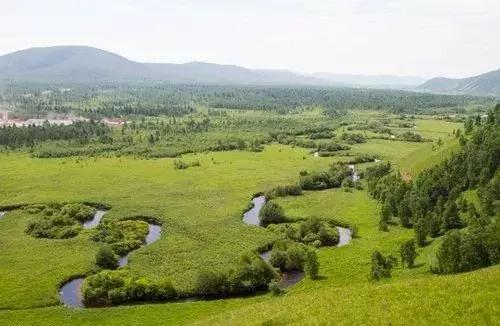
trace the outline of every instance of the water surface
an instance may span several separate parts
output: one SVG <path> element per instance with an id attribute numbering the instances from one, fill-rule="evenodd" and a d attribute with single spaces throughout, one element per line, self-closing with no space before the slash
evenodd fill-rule
<path id="1" fill-rule="evenodd" d="M 84 280 L 84 278 L 76 278 L 66 283 L 61 287 L 60 294 L 60 300 L 65 306 L 77 308 L 82 308 L 86 306 L 83 303 L 83 299 L 81 291 L 81 287 Z M 145 239 L 145 245 L 150 244 L 158 240 L 161 236 L 161 226 L 158 225 L 148 224 L 148 233 Z M 101 211 L 97 211 L 96 215 L 91 221 L 97 224 L 92 224 L 91 228 L 98 225 L 103 216 L 105 212 Z M 128 258 L 130 254 L 129 252 L 128 254 L 119 258 L 119 267 L 125 266 L 128 262 Z"/>
<path id="2" fill-rule="evenodd" d="M 97 210 L 93 218 L 84 222 L 83 224 L 83 228 L 86 229 L 88 229 L 96 227 L 101 221 L 103 217 L 106 213 L 106 211 L 98 210 Z"/>
<path id="3" fill-rule="evenodd" d="M 265 203 L 266 199 L 264 195 L 259 195 L 261 196 L 254 197 L 252 200 L 253 206 L 251 209 L 244 213 L 243 217 L 243 221 L 248 224 L 253 225 L 260 226 L 259 213 L 262 207 Z"/>

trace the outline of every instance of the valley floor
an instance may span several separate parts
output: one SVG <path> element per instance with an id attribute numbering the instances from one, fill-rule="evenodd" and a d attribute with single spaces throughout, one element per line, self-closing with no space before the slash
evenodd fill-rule
<path id="1" fill-rule="evenodd" d="M 413 230 L 391 225 L 389 232 L 378 231 L 379 204 L 369 196 L 366 190 L 347 192 L 342 189 L 332 189 L 277 199 L 288 217 L 320 216 L 345 222 L 358 229 L 358 237 L 342 248 L 321 248 L 318 253 L 321 268 L 319 280 L 305 279 L 278 297 L 267 294 L 244 298 L 204 301 L 143 304 L 95 309 L 71 309 L 58 305 L 57 291 L 62 282 L 73 276 L 84 274 L 92 268 L 97 247 L 85 232 L 70 240 L 33 239 L 23 232 L 31 217 L 20 211 L 9 212 L 0 222 L 0 325 L 70 325 L 243 324 L 253 325 L 312 324 L 388 324 L 395 325 L 450 324 L 491 325 L 500 323 L 500 266 L 493 267 L 459 275 L 439 276 L 430 273 L 429 266 L 437 240 L 419 251 L 416 268 L 404 269 L 398 264 L 391 279 L 375 283 L 368 280 L 371 253 L 376 250 L 397 256 L 400 244 L 413 237 Z M 253 194 L 284 184 L 296 182 L 301 169 L 316 170 L 326 168 L 335 158 L 313 157 L 308 150 L 273 144 L 260 153 L 241 152 L 237 151 L 187 155 L 186 160 L 199 160 L 201 166 L 175 171 L 172 159 L 143 160 L 130 158 L 62 159 L 33 159 L 24 154 L 3 154 L 0 163 L 0 205 L 57 201 L 90 201 L 107 203 L 112 207 L 106 217 L 111 219 L 140 214 L 156 216 L 164 222 L 162 236 L 160 240 L 133 253 L 126 268 L 133 274 L 154 279 L 168 279 L 178 288 L 191 289 L 196 271 L 205 268 L 221 270 L 232 264 L 245 251 L 254 250 L 271 242 L 273 236 L 263 228 L 248 226 L 241 222 L 241 216 Z M 353 145 L 353 153 L 377 153 L 385 160 L 391 160 L 400 171 L 413 175 L 446 157 L 456 146 L 456 140 L 451 133 L 459 125 L 441 121 L 419 120 L 416 130 L 432 139 L 442 139 L 444 144 L 435 150 L 432 142 L 412 143 L 383 140 L 371 140 L 364 144 Z"/>

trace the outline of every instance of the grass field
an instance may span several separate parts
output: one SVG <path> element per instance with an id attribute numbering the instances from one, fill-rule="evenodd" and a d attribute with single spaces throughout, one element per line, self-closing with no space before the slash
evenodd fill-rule
<path id="1" fill-rule="evenodd" d="M 378 231 L 379 205 L 363 189 L 345 193 L 341 188 L 316 192 L 306 192 L 301 196 L 276 199 L 290 217 L 320 216 L 343 221 L 358 229 L 358 236 L 349 245 L 339 248 L 322 248 L 318 253 L 321 266 L 319 280 L 305 279 L 277 298 L 268 294 L 251 297 L 222 300 L 138 305 L 96 309 L 70 309 L 58 306 L 57 293 L 59 285 L 70 277 L 88 272 L 92 267 L 97 246 L 90 241 L 87 230 L 71 240 L 52 240 L 34 239 L 23 232 L 32 216 L 22 211 L 9 212 L 0 222 L 0 323 L 7 325 L 65 325 L 69 323 L 85 325 L 214 324 L 414 324 L 496 324 L 500 319 L 498 308 L 499 304 L 500 269 L 496 267 L 454 276 L 437 276 L 429 273 L 429 263 L 435 243 L 420 250 L 416 268 L 409 270 L 397 265 L 392 278 L 375 284 L 368 280 L 371 253 L 374 249 L 397 256 L 400 243 L 414 236 L 412 230 L 391 226 L 389 232 Z M 262 153 L 241 152 L 237 151 L 187 155 L 182 158 L 187 161 L 199 160 L 202 166 L 175 171 L 172 159 L 141 160 L 132 158 L 52 159 L 33 159 L 23 153 L 2 154 L 0 165 L 0 205 L 54 201 L 91 201 L 107 203 L 113 207 L 104 218 L 112 219 L 139 214 L 154 215 L 164 222 L 161 240 L 133 252 L 126 268 L 133 274 L 156 279 L 169 279 L 179 289 L 191 289 L 196 272 L 202 269 L 222 270 L 234 263 L 241 254 L 269 243 L 274 237 L 263 228 L 247 226 L 241 222 L 241 215 L 253 195 L 277 185 L 296 182 L 301 169 L 322 169 L 338 158 L 313 157 L 308 150 L 280 145 L 268 145 Z M 451 133 L 459 124 L 430 120 L 417 120 L 416 130 L 432 140 L 443 139 L 443 145 L 432 151 L 433 142 L 413 143 L 383 140 L 372 140 L 352 147 L 353 153 L 377 153 L 385 160 L 391 160 L 399 169 L 415 174 L 424 168 L 445 158 L 457 145 Z"/>

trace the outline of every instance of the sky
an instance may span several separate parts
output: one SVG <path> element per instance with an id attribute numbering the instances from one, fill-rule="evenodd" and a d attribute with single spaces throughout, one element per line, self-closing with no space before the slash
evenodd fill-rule
<path id="1" fill-rule="evenodd" d="M 64 45 L 86 45 L 101 48 L 140 62 L 164 62 L 179 63 L 198 61 L 239 65 L 250 68 L 264 68 L 285 69 L 305 73 L 322 72 L 375 75 L 379 74 L 410 75 L 428 78 L 437 76 L 464 77 L 500 69 L 500 0 L 246 0 L 139 0 L 43 0 L 0 0 L 0 55 L 30 47 Z"/>

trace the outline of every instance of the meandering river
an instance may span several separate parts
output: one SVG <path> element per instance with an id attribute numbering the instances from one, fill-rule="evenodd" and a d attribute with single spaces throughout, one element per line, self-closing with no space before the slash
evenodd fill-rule
<path id="1" fill-rule="evenodd" d="M 260 195 L 252 198 L 253 207 L 243 214 L 243 221 L 249 225 L 253 225 L 260 226 L 259 214 L 261 209 L 266 202 L 266 199 L 264 195 Z M 301 271 L 289 271 L 283 273 L 279 284 L 280 288 L 286 288 L 291 286 L 297 283 L 304 278 L 305 274 Z M 350 242 L 352 238 L 352 233 L 350 229 L 337 226 L 339 234 L 339 241 L 337 247 L 343 246 Z M 260 255 L 264 261 L 269 262 L 271 250 L 260 253 Z"/>
<path id="2" fill-rule="evenodd" d="M 65 306 L 72 307 L 81 308 L 85 307 L 83 301 L 83 297 L 81 291 L 81 289 L 84 279 L 83 277 L 70 280 L 63 285 L 60 290 L 59 295 L 61 301 Z M 148 245 L 158 240 L 161 235 L 161 226 L 152 224 L 148 224 L 149 228 L 145 241 L 145 245 Z M 83 227 L 87 229 L 95 227 L 99 224 L 106 212 L 104 211 L 98 210 L 92 219 L 84 223 Z M 125 266 L 128 262 L 128 258 L 131 252 L 126 255 L 119 258 L 119 267 Z"/>

